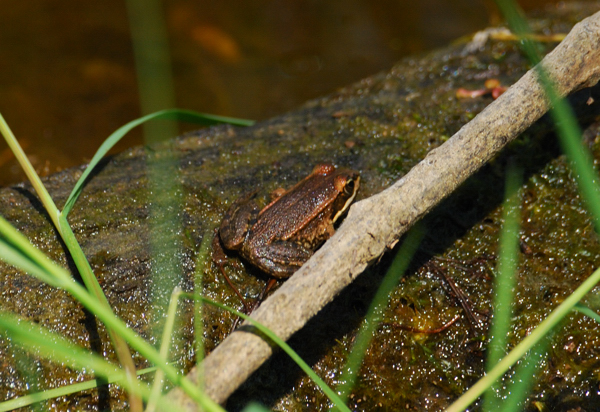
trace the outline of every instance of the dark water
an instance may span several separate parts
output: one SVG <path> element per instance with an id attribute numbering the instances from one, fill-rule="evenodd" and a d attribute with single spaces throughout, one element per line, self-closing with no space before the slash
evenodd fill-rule
<path id="1" fill-rule="evenodd" d="M 176 106 L 205 112 L 260 120 L 287 111 L 308 100 L 387 68 L 405 55 L 441 46 L 456 38 L 476 31 L 499 19 L 492 2 L 468 0 L 381 1 L 373 2 L 365 0 L 294 1 L 268 0 L 245 2 L 165 0 L 163 4 L 171 55 Z M 140 115 L 136 75 L 126 7 L 123 1 L 107 0 L 100 2 L 67 2 L 56 0 L 27 1 L 5 0 L 0 18 L 0 110 L 40 173 L 46 174 L 85 162 L 108 135 L 118 127 Z M 0 142 L 0 186 L 22 180 L 23 176 L 4 144 Z M 142 143 L 140 132 L 134 133 L 118 146 L 117 150 Z M 525 9 L 548 7 L 552 2 L 539 0 L 521 3 Z"/>

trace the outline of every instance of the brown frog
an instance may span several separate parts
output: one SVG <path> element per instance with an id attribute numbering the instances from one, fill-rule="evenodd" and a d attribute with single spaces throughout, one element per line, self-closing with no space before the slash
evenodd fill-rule
<path id="1" fill-rule="evenodd" d="M 235 250 L 247 261 L 275 278 L 280 279 L 289 277 L 305 262 L 309 259 L 317 248 L 334 233 L 334 223 L 347 209 L 352 202 L 358 190 L 360 177 L 357 172 L 346 169 L 337 169 L 332 165 L 325 164 L 316 166 L 310 175 L 286 191 L 280 189 L 273 194 L 277 197 L 261 210 L 255 201 L 257 191 L 252 192 L 236 200 L 226 213 L 213 242 L 213 260 L 220 268 L 228 283 L 235 289 L 225 273 L 223 266 L 226 260 L 222 249 Z M 276 280 L 272 279 L 261 295 L 260 300 Z M 244 301 L 240 294 L 236 291 L 239 297 Z"/>

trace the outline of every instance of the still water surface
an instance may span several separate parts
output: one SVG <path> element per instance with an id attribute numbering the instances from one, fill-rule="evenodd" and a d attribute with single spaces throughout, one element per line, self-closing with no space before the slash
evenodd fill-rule
<path id="1" fill-rule="evenodd" d="M 499 20 L 492 1 L 452 0 L 389 1 L 347 0 L 309 1 L 273 0 L 224 2 L 216 1 L 164 0 L 163 7 L 168 36 L 177 107 L 223 115 L 260 120 L 288 111 L 308 100 L 390 67 L 405 55 L 441 46 L 461 36 L 474 32 Z M 0 18 L 0 110 L 40 173 L 45 174 L 83 163 L 91 157 L 101 142 L 115 129 L 140 115 L 136 76 L 126 5 L 122 0 L 87 1 L 41 0 L 37 1 L 5 0 Z M 23 176 L 4 144 L 0 142 L 0 186 L 20 181 Z M 142 143 L 141 132 L 135 132 L 116 147 L 116 151 Z M 551 7 L 554 2 L 537 0 L 520 3 L 526 9 Z M 194 129 L 188 125 L 181 130 Z"/>

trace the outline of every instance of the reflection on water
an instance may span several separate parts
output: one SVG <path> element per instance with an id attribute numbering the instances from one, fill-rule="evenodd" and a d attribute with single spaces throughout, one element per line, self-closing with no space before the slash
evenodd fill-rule
<path id="1" fill-rule="evenodd" d="M 295 1 L 269 0 L 249 2 L 204 2 L 181 0 L 165 0 L 164 7 L 171 49 L 177 106 L 210 113 L 255 119 L 263 119 L 289 110 L 308 100 L 387 68 L 407 54 L 433 48 L 486 26 L 495 16 L 488 3 L 473 0 L 371 1 L 363 0 Z M 34 2 L 7 0 L 0 16 L 0 110 L 40 171 L 45 174 L 82 163 L 90 158 L 103 139 L 118 127 L 139 115 L 137 85 L 124 1 L 78 2 L 69 3 L 57 0 Z M 0 186 L 24 179 L 16 164 L 0 143 Z M 139 131 L 120 144 L 117 150 L 142 143 Z M 536 0 L 537 6 L 548 2 Z"/>

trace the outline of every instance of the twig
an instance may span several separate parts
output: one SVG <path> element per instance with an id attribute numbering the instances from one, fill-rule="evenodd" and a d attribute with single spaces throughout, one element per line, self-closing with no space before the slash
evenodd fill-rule
<path id="1" fill-rule="evenodd" d="M 505 146 L 544 114 L 550 108 L 541 86 L 536 80 L 536 70 L 530 70 L 515 84 L 439 148 L 433 150 L 405 176 L 383 192 L 355 204 L 350 210 L 346 220 L 334 236 L 278 290 L 254 312 L 253 317 L 271 329 L 280 337 L 286 340 L 348 285 L 369 265 L 377 260 L 412 225 L 436 205 Z M 595 85 L 600 78 L 600 12 L 575 25 L 563 42 L 544 58 L 542 63 L 545 71 L 554 82 L 557 92 L 562 96 L 583 88 Z M 245 331 L 243 326 L 222 342 L 204 361 L 205 390 L 216 402 L 224 402 L 237 387 L 273 353 L 271 345 L 256 334 Z M 196 410 L 192 402 L 176 389 L 169 394 L 172 403 L 179 405 L 179 410 Z M 197 372 L 194 368 L 187 377 L 197 381 Z"/>

